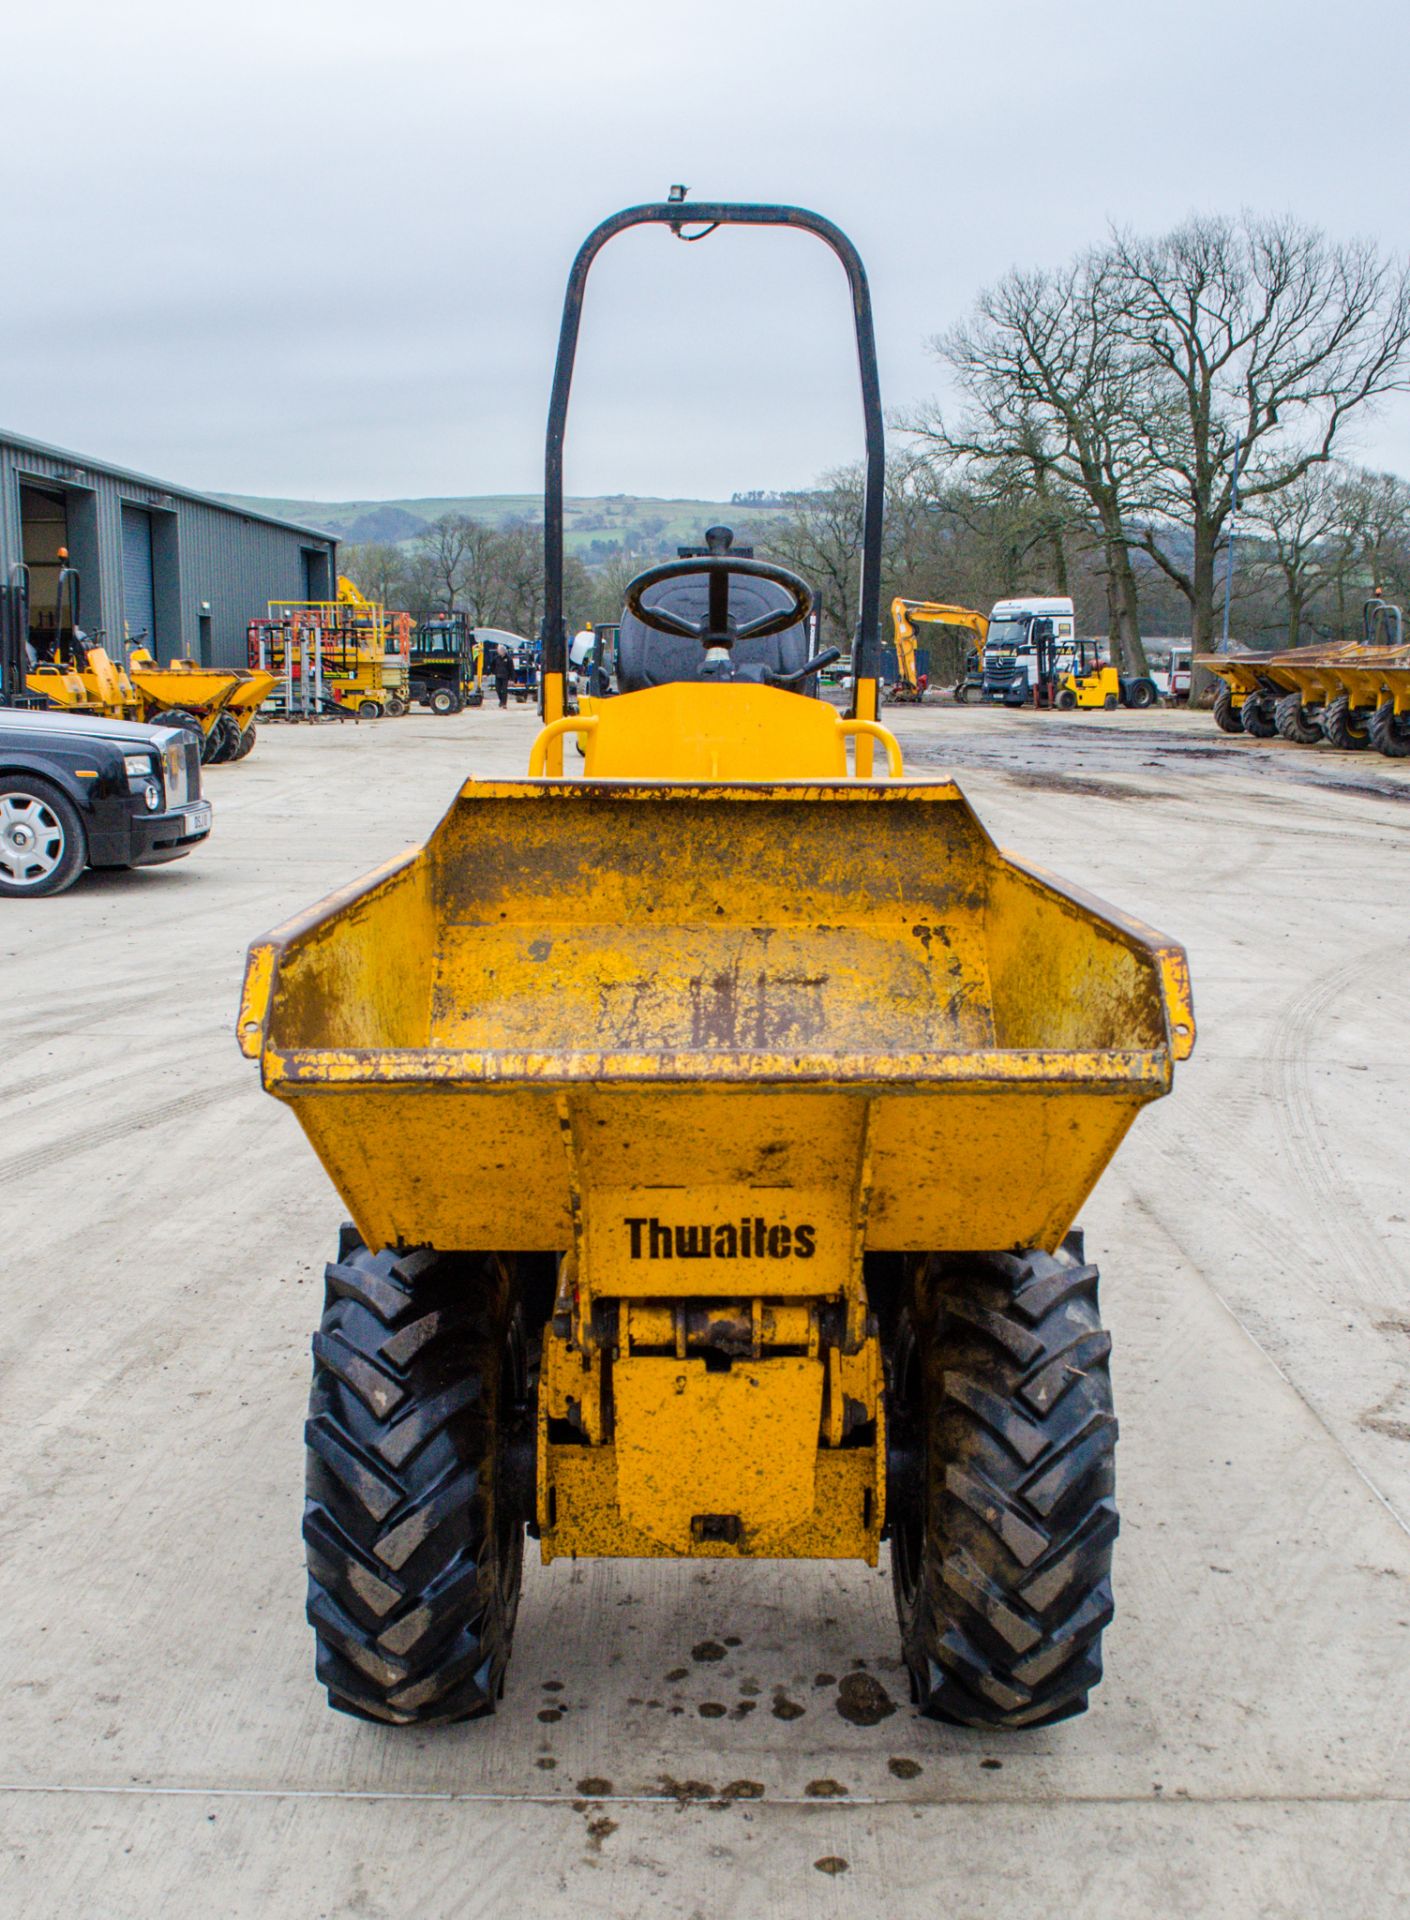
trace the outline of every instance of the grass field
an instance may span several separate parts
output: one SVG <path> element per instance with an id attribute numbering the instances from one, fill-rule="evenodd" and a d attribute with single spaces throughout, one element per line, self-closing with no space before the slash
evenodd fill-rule
<path id="1" fill-rule="evenodd" d="M 720 522 L 733 526 L 741 538 L 777 516 L 778 508 L 738 505 L 716 501 L 618 495 L 569 498 L 565 503 L 565 536 L 569 549 L 589 557 L 594 543 L 650 551 L 698 540 L 705 527 Z M 541 496 L 521 494 L 332 502 L 232 495 L 217 496 L 237 505 L 325 529 L 342 540 L 408 542 L 441 516 L 453 512 L 495 525 L 541 520 Z"/>

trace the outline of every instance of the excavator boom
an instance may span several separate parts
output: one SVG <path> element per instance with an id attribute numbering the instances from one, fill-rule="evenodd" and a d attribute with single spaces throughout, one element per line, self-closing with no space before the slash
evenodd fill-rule
<path id="1" fill-rule="evenodd" d="M 915 624 L 937 624 L 964 628 L 974 633 L 977 643 L 976 652 L 983 653 L 989 623 L 986 616 L 974 609 L 938 602 L 910 600 L 897 596 L 892 602 L 893 640 L 897 656 L 899 684 L 910 692 L 917 691 Z"/>

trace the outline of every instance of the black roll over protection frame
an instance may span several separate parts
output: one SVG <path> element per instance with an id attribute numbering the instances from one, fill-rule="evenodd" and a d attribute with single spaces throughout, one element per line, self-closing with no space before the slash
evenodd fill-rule
<path id="1" fill-rule="evenodd" d="M 631 227 L 655 224 L 667 226 L 680 240 L 701 240 L 721 226 L 786 227 L 813 233 L 833 250 L 846 273 L 852 299 L 865 429 L 865 483 L 859 605 L 853 655 L 852 717 L 876 720 L 880 655 L 880 596 L 885 448 L 871 302 L 865 268 L 853 243 L 835 224 L 808 209 L 778 204 L 691 202 L 674 195 L 669 201 L 626 208 L 600 223 L 584 240 L 569 271 L 547 423 L 544 506 L 545 611 L 540 634 L 542 653 L 540 709 L 547 722 L 563 717 L 568 647 L 563 594 L 563 447 L 584 293 L 591 264 L 608 241 Z M 860 771 L 862 749 L 871 743 L 858 741 Z"/>

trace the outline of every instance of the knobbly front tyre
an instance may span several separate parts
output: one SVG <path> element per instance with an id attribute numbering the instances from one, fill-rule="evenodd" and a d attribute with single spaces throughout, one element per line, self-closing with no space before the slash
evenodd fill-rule
<path id="1" fill-rule="evenodd" d="M 1277 699 L 1274 708 L 1275 725 L 1279 735 L 1292 743 L 1310 745 L 1321 743 L 1324 733 L 1317 720 L 1304 704 L 1300 693 L 1293 689 Z"/>
<path id="2" fill-rule="evenodd" d="M 1367 730 L 1371 745 L 1385 756 L 1396 758 L 1410 757 L 1410 715 L 1396 713 L 1394 700 L 1385 700 L 1380 703 L 1369 720 Z"/>
<path id="3" fill-rule="evenodd" d="M 1322 726 L 1326 741 L 1336 749 L 1344 751 L 1357 751 L 1366 749 L 1371 743 L 1366 713 L 1352 709 L 1348 694 L 1342 692 L 1325 707 Z"/>
<path id="4" fill-rule="evenodd" d="M 519 1599 L 531 1474 L 520 1457 L 531 1434 L 525 1337 L 511 1264 L 498 1255 L 372 1252 L 345 1229 L 343 1255 L 326 1269 L 325 1308 L 316 1336 L 308 1425 L 304 1532 L 309 1578 L 307 1614 L 317 1637 L 317 1674 L 334 1709 L 395 1725 L 442 1725 L 491 1713 L 502 1692 Z"/>
<path id="5" fill-rule="evenodd" d="M 203 743 L 201 757 L 203 764 L 221 764 L 239 757 L 240 739 L 240 729 L 237 721 L 227 713 L 221 712 L 216 717 L 212 726 Z"/>
<path id="6" fill-rule="evenodd" d="M 1232 692 L 1227 682 L 1221 679 L 1217 684 L 1213 699 L 1212 712 L 1217 728 L 1228 734 L 1240 734 L 1243 730 L 1239 711 L 1234 705 Z"/>
<path id="7" fill-rule="evenodd" d="M 1117 1434 L 1108 1363 L 1110 1341 L 1098 1318 L 1098 1270 L 1083 1261 L 1080 1236 L 1070 1235 L 1059 1252 L 928 1257 L 918 1262 L 890 1345 L 888 1394 L 889 1460 L 888 1525 L 895 1596 L 913 1702 L 928 1716 L 977 1728 L 1022 1728 L 1059 1721 L 1084 1711 L 1101 1674 L 1101 1635 L 1112 1617 L 1111 1558 L 1119 1524 L 1114 1501 L 1114 1451 Z"/>

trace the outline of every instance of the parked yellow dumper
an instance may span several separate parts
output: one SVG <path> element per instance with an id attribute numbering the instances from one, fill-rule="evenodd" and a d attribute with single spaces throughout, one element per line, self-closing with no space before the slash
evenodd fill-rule
<path id="1" fill-rule="evenodd" d="M 376 1721 L 427 1725 L 491 1712 L 505 1684 L 528 1529 L 543 1557 L 662 1557 L 890 1560 L 912 1696 L 925 1714 L 988 1728 L 1038 1726 L 1084 1709 L 1110 1615 L 1115 1421 L 1095 1270 L 1072 1222 L 1141 1106 L 1163 1095 L 1195 1039 L 1185 959 L 1180 947 L 997 848 L 953 782 L 906 779 L 897 741 L 877 722 L 883 437 L 867 279 L 847 236 L 801 208 L 669 202 L 620 212 L 588 237 L 571 272 L 551 406 L 546 480 L 543 723 L 525 779 L 465 781 L 431 838 L 252 946 L 237 1029 L 269 1092 L 290 1106 L 350 1210 L 314 1342 L 305 1531 L 319 1674 L 335 1707 Z M 844 717 L 811 693 L 838 650 L 808 657 L 812 587 L 791 570 L 733 552 L 729 529 L 632 581 L 621 623 L 615 697 L 566 713 L 561 452 L 584 282 L 605 241 L 633 226 L 791 226 L 823 239 L 845 267 L 856 317 L 867 437 L 865 536 L 853 711 Z M 582 743 L 581 774 L 563 776 L 567 737 Z"/>
<path id="2" fill-rule="evenodd" d="M 1276 653 L 1204 654 L 1196 662 L 1218 677 L 1213 706 L 1213 718 L 1221 730 L 1267 740 L 1277 735 L 1302 746 L 1324 742 L 1343 752 L 1375 748 L 1390 758 L 1410 757 L 1410 647 L 1405 643 L 1403 610 L 1377 593 L 1363 604 L 1363 630 L 1360 642 L 1329 645 L 1312 644 Z"/>
<path id="3" fill-rule="evenodd" d="M 79 626 L 80 579 L 61 548 L 54 621 L 43 655 L 27 667 L 26 688 L 59 709 L 153 724 L 184 726 L 201 736 L 203 762 L 242 759 L 255 745 L 254 715 L 276 684 L 270 674 L 202 667 L 184 658 L 174 658 L 163 668 L 144 646 L 129 646 L 125 666 L 117 662 Z"/>
<path id="4" fill-rule="evenodd" d="M 185 658 L 174 658 L 163 668 L 144 647 L 129 649 L 127 672 L 138 699 L 138 717 L 154 723 L 189 726 L 201 732 L 202 758 L 206 763 L 237 760 L 246 756 L 255 744 L 255 713 L 277 683 L 270 673 L 204 667 Z"/>

